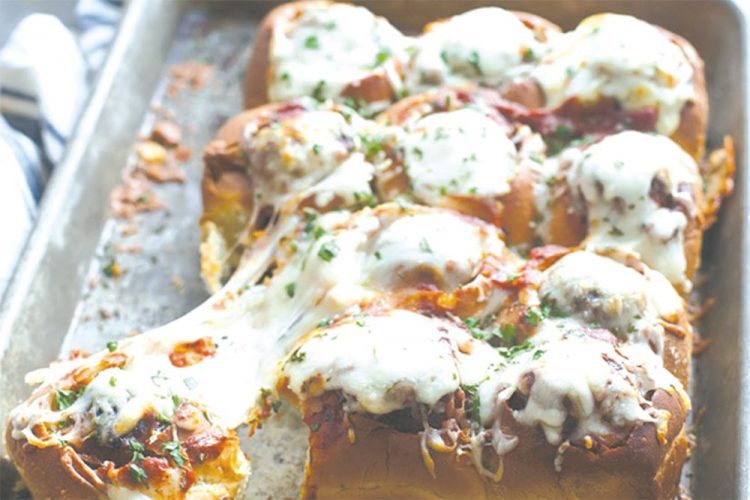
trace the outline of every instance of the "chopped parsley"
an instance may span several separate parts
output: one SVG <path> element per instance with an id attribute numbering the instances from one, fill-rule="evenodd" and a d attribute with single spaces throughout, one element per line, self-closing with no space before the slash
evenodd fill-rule
<path id="1" fill-rule="evenodd" d="M 613 225 L 608 233 L 611 236 L 623 236 L 624 234 L 624 232 L 617 227 Z"/>
<path id="2" fill-rule="evenodd" d="M 291 77 L 289 73 L 285 72 L 283 72 L 280 76 L 280 78 L 283 82 L 288 83 L 291 81 Z"/>
<path id="3" fill-rule="evenodd" d="M 540 310 L 535 308 L 532 308 L 527 311 L 522 320 L 527 324 L 533 326 L 538 326 L 541 321 L 542 321 L 543 317 Z"/>
<path id="4" fill-rule="evenodd" d="M 372 207 L 376 205 L 374 197 L 371 193 L 363 192 L 353 192 L 355 201 L 358 205 Z"/>
<path id="5" fill-rule="evenodd" d="M 536 60 L 536 55 L 533 49 L 529 47 L 525 50 L 523 57 L 524 62 L 532 62 Z"/>
<path id="6" fill-rule="evenodd" d="M 109 352 L 113 352 L 117 350 L 118 344 L 118 342 L 116 341 L 111 341 L 106 343 L 106 347 Z"/>
<path id="7" fill-rule="evenodd" d="M 312 149 L 314 155 L 318 156 L 320 152 L 321 146 L 318 144 L 313 144 Z"/>
<path id="8" fill-rule="evenodd" d="M 288 283 L 285 287 L 286 294 L 287 294 L 289 298 L 293 298 L 295 294 L 296 283 L 292 282 Z"/>
<path id="9" fill-rule="evenodd" d="M 422 252 L 429 253 L 433 253 L 433 252 L 426 238 L 422 238 L 419 242 L 419 247 Z"/>
<path id="10" fill-rule="evenodd" d="M 316 432 L 320 430 L 321 424 L 318 422 L 313 422 L 310 427 L 312 432 Z"/>
<path id="11" fill-rule="evenodd" d="M 377 260 L 381 260 L 382 259 L 382 255 L 380 251 L 381 250 L 378 250 L 374 252 L 374 255 Z"/>
<path id="12" fill-rule="evenodd" d="M 545 352 L 544 350 L 539 349 L 537 350 L 536 350 L 532 356 L 534 360 L 538 360 Z"/>
<path id="13" fill-rule="evenodd" d="M 318 49 L 319 47 L 319 43 L 318 38 L 314 35 L 310 35 L 305 39 L 304 46 L 309 49 Z"/>
<path id="14" fill-rule="evenodd" d="M 523 352 L 528 351 L 533 348 L 533 346 L 530 341 L 527 340 L 522 343 L 508 348 L 502 347 L 498 349 L 499 354 L 511 361 L 514 357 Z"/>
<path id="15" fill-rule="evenodd" d="M 380 138 L 367 136 L 365 135 L 360 135 L 360 140 L 361 140 L 364 151 L 366 157 L 371 157 L 377 154 L 382 150 L 382 146 Z"/>
<path id="16" fill-rule="evenodd" d="M 317 325 L 317 327 L 321 328 L 322 327 L 326 327 L 330 326 L 333 322 L 333 318 L 331 317 L 330 317 L 320 321 Z"/>
<path id="17" fill-rule="evenodd" d="M 478 75 L 482 75 L 483 73 L 481 68 L 480 59 L 478 52 L 474 50 L 470 53 L 468 61 L 469 63 Z"/>
<path id="18" fill-rule="evenodd" d="M 128 442 L 128 446 L 132 454 L 131 462 L 138 462 L 142 460 L 145 456 L 145 448 L 143 444 L 134 440 Z"/>
<path id="19" fill-rule="evenodd" d="M 297 348 L 292 354 L 290 358 L 290 362 L 297 363 L 302 362 L 304 361 L 306 357 L 306 353 L 300 351 L 300 348 Z"/>
<path id="20" fill-rule="evenodd" d="M 318 101 L 321 102 L 325 100 L 325 86 L 326 84 L 324 80 L 319 80 L 312 92 L 312 97 Z"/>
<path id="21" fill-rule="evenodd" d="M 499 329 L 500 335 L 504 342 L 511 344 L 515 340 L 516 334 L 516 330 L 514 325 L 510 323 L 501 325 Z"/>
<path id="22" fill-rule="evenodd" d="M 390 52 L 387 50 L 380 50 L 376 55 L 375 61 L 374 65 L 375 67 L 380 66 L 388 60 L 390 56 Z"/>
<path id="23" fill-rule="evenodd" d="M 314 230 L 313 231 L 313 236 L 316 241 L 326 234 L 326 231 L 320 226 L 316 226 Z"/>
<path id="24" fill-rule="evenodd" d="M 171 399 L 173 404 L 175 408 L 179 407 L 181 400 L 181 399 L 178 395 L 174 394 L 172 394 Z"/>
<path id="25" fill-rule="evenodd" d="M 80 396 L 83 392 L 84 389 L 80 389 L 76 391 L 70 391 L 59 389 L 55 389 L 57 409 L 62 410 L 69 408 Z"/>
<path id="26" fill-rule="evenodd" d="M 185 458 L 181 451 L 180 442 L 176 440 L 163 443 L 162 447 L 163 451 L 167 452 L 171 458 L 177 465 L 178 467 L 182 467 L 185 463 Z"/>
<path id="27" fill-rule="evenodd" d="M 137 482 L 144 483 L 144 484 L 148 482 L 148 477 L 145 471 L 139 466 L 135 464 L 129 464 L 128 468 L 133 478 Z"/>
<path id="28" fill-rule="evenodd" d="M 109 384 L 111 387 L 115 387 L 117 382 L 117 380 L 113 375 L 109 380 Z"/>
<path id="29" fill-rule="evenodd" d="M 478 384 L 463 384 L 461 387 L 469 401 L 468 413 L 472 421 L 478 425 L 481 424 L 480 410 L 481 404 L 478 389 Z"/>
<path id="30" fill-rule="evenodd" d="M 338 247 L 334 241 L 327 241 L 321 245 L 319 250 L 317 254 L 319 258 L 327 262 L 329 262 L 337 255 L 339 251 Z"/>
<path id="31" fill-rule="evenodd" d="M 573 133 L 573 129 L 569 126 L 560 122 L 555 128 L 554 135 L 558 138 L 562 140 L 568 140 L 572 138 L 574 134 Z"/>
<path id="32" fill-rule="evenodd" d="M 440 55 L 442 61 L 447 65 L 448 63 L 448 54 L 446 50 L 441 50 Z"/>

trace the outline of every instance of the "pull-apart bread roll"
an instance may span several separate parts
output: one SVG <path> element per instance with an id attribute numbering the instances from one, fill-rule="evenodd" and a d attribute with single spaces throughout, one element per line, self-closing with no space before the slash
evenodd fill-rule
<path id="1" fill-rule="evenodd" d="M 538 84 L 540 92 L 536 103 L 531 102 L 528 95 L 524 103 L 533 107 L 600 107 L 603 113 L 620 109 L 631 115 L 629 121 L 636 128 L 669 136 L 695 158 L 699 159 L 703 156 L 708 115 L 708 102 L 706 93 L 703 62 L 694 49 L 686 40 L 634 17 L 614 14 L 597 14 L 582 21 L 576 29 L 554 39 L 548 51 L 531 74 L 531 79 Z"/>
<path id="2" fill-rule="evenodd" d="M 216 139 L 207 146 L 204 158 L 206 166 L 202 186 L 204 208 L 201 220 L 202 243 L 201 248 L 203 276 L 212 291 L 216 291 L 237 266 L 243 250 L 257 239 L 273 220 L 306 207 L 320 211 L 373 205 L 374 196 L 370 186 L 375 167 L 365 158 L 362 142 L 370 125 L 349 109 L 332 105 L 320 105 L 308 98 L 286 103 L 273 104 L 247 111 L 230 120 L 219 132 Z"/>
<path id="3" fill-rule="evenodd" d="M 663 274 L 683 291 L 688 291 L 699 264 L 705 216 L 710 210 L 703 198 L 703 182 L 696 162 L 669 138 L 635 131 L 625 131 L 602 139 L 592 144 L 568 149 L 545 163 L 541 170 L 543 181 L 536 184 L 538 218 L 536 227 L 541 239 L 549 243 L 572 245 L 580 243 L 589 248 L 635 256 Z"/>
<path id="4" fill-rule="evenodd" d="M 404 99 L 377 117 L 384 127 L 381 136 L 385 157 L 378 165 L 376 176 L 377 190 L 382 200 L 404 197 L 422 204 L 452 208 L 481 218 L 501 227 L 505 231 L 508 243 L 512 245 L 534 243 L 534 229 L 528 222 L 534 217 L 533 172 L 536 164 L 544 158 L 547 149 L 541 137 L 524 124 L 512 121 L 492 107 L 496 94 L 487 92 L 440 89 Z"/>
<path id="5" fill-rule="evenodd" d="M 283 101 L 298 97 L 310 96 L 320 100 L 349 98 L 370 103 L 392 101 L 402 86 L 402 65 L 406 55 L 407 39 L 386 20 L 375 15 L 363 7 L 325 1 L 303 1 L 281 5 L 270 12 L 263 21 L 254 45 L 245 81 L 245 107 L 250 108 L 264 103 Z"/>
<path id="6" fill-rule="evenodd" d="M 421 36 L 414 39 L 409 58 L 404 71 L 406 89 L 411 95 L 447 85 L 453 86 L 476 85 L 498 89 L 509 89 L 521 104 L 525 95 L 520 84 L 518 89 L 507 84 L 521 83 L 529 74 L 537 62 L 547 52 L 549 40 L 559 35 L 560 29 L 548 21 L 530 14 L 508 11 L 498 7 L 486 7 L 469 11 L 447 19 L 428 24 Z"/>
<path id="7" fill-rule="evenodd" d="M 670 138 L 632 130 L 565 142 L 553 156 L 549 137 L 534 130 L 538 124 L 561 120 L 556 111 L 536 112 L 520 108 L 489 90 L 466 90 L 446 88 L 412 96 L 391 106 L 373 121 L 362 118 L 346 106 L 303 99 L 260 107 L 229 120 L 206 150 L 203 185 L 204 211 L 201 222 L 203 277 L 213 291 L 235 270 L 244 251 L 266 235 L 269 222 L 310 208 L 320 212 L 355 208 L 395 200 L 448 208 L 483 219 L 504 229 L 508 244 L 527 248 L 536 244 L 579 245 L 635 256 L 660 272 L 683 291 L 688 291 L 699 263 L 702 233 L 714 216 L 722 198 L 731 190 L 732 157 L 731 142 L 701 167 Z"/>
<path id="8" fill-rule="evenodd" d="M 577 317 L 539 317 L 533 320 L 534 335 L 526 342 L 496 349 L 478 338 L 475 321 L 462 322 L 451 315 L 392 310 L 341 318 L 312 330 L 280 365 L 279 392 L 300 405 L 311 433 L 303 497 L 425 497 L 477 498 L 644 497 L 670 498 L 675 494 L 681 466 L 687 452 L 685 417 L 691 406 L 680 381 L 662 366 L 661 358 L 644 343 L 620 343 L 615 335 L 602 327 L 583 324 Z"/>
<path id="9" fill-rule="evenodd" d="M 252 260 L 246 260 L 223 289 L 196 310 L 168 325 L 126 340 L 101 353 L 56 364 L 29 382 L 43 383 L 28 400 L 13 411 L 5 434 L 8 450 L 33 494 L 38 497 L 88 498 L 139 493 L 154 498 L 227 498 L 237 493 L 249 471 L 248 462 L 239 449 L 235 428 L 245 422 L 253 428 L 265 416 L 268 389 L 275 387 L 276 362 L 287 355 L 300 337 L 317 325 L 347 314 L 357 314 L 363 307 L 388 308 L 399 304 L 410 307 L 432 302 L 442 311 L 463 315 L 486 315 L 512 298 L 510 279 L 521 271 L 522 262 L 505 248 L 498 230 L 482 221 L 444 210 L 390 204 L 354 213 L 334 212 L 322 216 L 311 212 L 299 218 L 272 253 L 259 284 Z"/>
<path id="10" fill-rule="evenodd" d="M 231 354 L 238 339 L 216 335 L 196 336 L 174 325 L 108 346 L 108 351 L 54 364 L 43 373 L 30 373 L 28 381 L 42 384 L 25 403 L 12 411 L 5 436 L 8 452 L 35 498 L 122 498 L 143 495 L 153 498 L 221 498 L 233 496 L 240 490 L 249 471 L 249 464 L 239 447 L 239 440 L 233 428 L 244 421 L 248 403 L 232 394 L 230 378 L 243 379 L 242 361 Z"/>

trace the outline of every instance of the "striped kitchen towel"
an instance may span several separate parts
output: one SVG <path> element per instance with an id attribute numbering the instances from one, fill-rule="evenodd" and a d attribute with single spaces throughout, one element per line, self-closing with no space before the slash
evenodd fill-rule
<path id="1" fill-rule="evenodd" d="M 55 17 L 44 14 L 32 14 L 25 18 L 15 27 L 6 44 L 0 51 L 0 186 L 0 230 L 3 236 L 0 246 L 0 299 L 2 297 L 36 218 L 38 204 L 49 176 L 62 157 L 79 115 L 87 100 L 91 82 L 104 59 L 119 22 L 122 6 L 119 0 L 80 0 L 75 7 L 79 30 L 73 32 Z"/>

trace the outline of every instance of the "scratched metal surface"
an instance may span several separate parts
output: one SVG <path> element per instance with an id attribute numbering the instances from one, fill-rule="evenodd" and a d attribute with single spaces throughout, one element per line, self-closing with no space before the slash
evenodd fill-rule
<path id="1" fill-rule="evenodd" d="M 111 57 L 67 155 L 50 186 L 27 255 L 0 310 L 0 369 L 3 389 L 0 398 L 0 419 L 30 391 L 22 382 L 23 373 L 42 366 L 71 349 L 99 350 L 107 342 L 169 322 L 207 298 L 198 274 L 200 151 L 223 121 L 241 109 L 240 84 L 250 44 L 260 17 L 273 5 L 269 2 L 178 2 L 174 0 L 133 0 Z M 406 31 L 414 31 L 427 21 L 490 3 L 540 14 L 568 29 L 590 13 L 607 10 L 634 14 L 688 37 L 705 59 L 712 108 L 710 142 L 718 145 L 723 134 L 732 133 L 738 144 L 737 190 L 722 211 L 721 219 L 705 240 L 704 266 L 708 279 L 702 290 L 719 304 L 706 316 L 701 329 L 713 345 L 696 363 L 695 407 L 705 409 L 698 426 L 699 445 L 686 472 L 695 498 L 750 497 L 748 422 L 750 345 L 743 335 L 750 318 L 744 300 L 749 256 L 746 165 L 747 119 L 746 15 L 738 2 L 705 0 L 619 1 L 512 0 L 503 2 L 382 0 L 365 3 Z M 124 167 L 133 161 L 133 148 L 139 134 L 147 134 L 154 120 L 165 114 L 183 126 L 183 144 L 193 149 L 193 158 L 184 165 L 187 183 L 156 185 L 156 193 L 169 207 L 168 211 L 137 215 L 138 234 L 125 237 L 121 230 L 131 223 L 107 216 L 108 196 Z M 254 473 L 247 491 L 249 497 L 296 497 L 306 448 L 298 416 L 290 413 L 273 420 L 244 446 L 253 460 Z M 170 65 L 189 60 L 216 65 L 213 79 L 200 91 L 187 90 L 173 97 L 165 96 Z M 142 246 L 142 254 L 115 253 L 115 257 L 126 273 L 115 281 L 101 273 L 118 244 Z"/>

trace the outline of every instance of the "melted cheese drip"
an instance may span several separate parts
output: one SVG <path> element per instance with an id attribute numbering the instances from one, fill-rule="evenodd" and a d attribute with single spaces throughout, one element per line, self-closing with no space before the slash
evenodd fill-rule
<path id="1" fill-rule="evenodd" d="M 316 207 L 325 207 L 337 197 L 341 198 L 346 206 L 353 206 L 362 201 L 373 199 L 374 195 L 370 184 L 374 175 L 375 168 L 371 163 L 367 162 L 361 153 L 354 153 L 327 177 L 304 192 L 304 195 L 314 194 Z"/>
<path id="2" fill-rule="evenodd" d="M 38 423 L 57 423 L 74 416 L 92 415 L 99 434 L 110 440 L 128 433 L 150 410 L 169 418 L 175 412 L 175 401 L 197 401 L 211 416 L 214 424 L 234 429 L 247 419 L 262 388 L 275 387 L 276 361 L 286 355 L 298 339 L 323 319 L 357 309 L 360 302 L 387 295 L 391 286 L 381 275 L 389 269 L 431 268 L 445 286 L 458 286 L 471 279 L 485 252 L 503 252 L 504 248 L 498 234 L 483 235 L 475 221 L 449 212 L 418 208 L 406 212 L 394 205 L 352 214 L 333 212 L 305 224 L 306 228 L 292 245 L 288 243 L 276 257 L 280 267 L 271 279 L 262 285 L 248 286 L 242 267 L 223 290 L 190 314 L 163 327 L 121 342 L 117 349 L 128 356 L 123 368 L 110 368 L 99 372 L 70 407 L 59 411 L 52 409 L 48 398 L 38 397 L 16 408 L 12 414 L 13 438 L 41 444 L 31 430 Z M 190 366 L 179 368 L 171 364 L 169 356 L 177 344 L 199 339 L 208 336 L 216 345 L 216 354 Z M 56 388 L 61 375 L 79 367 L 95 367 L 109 352 L 87 357 L 35 374 L 35 380 Z M 420 244 L 420 235 L 428 239 L 430 251 L 414 251 Z M 425 228 L 450 229 L 448 233 L 424 233 Z M 76 432 L 81 429 L 75 425 L 62 433 Z M 458 239 L 448 239 L 449 235 L 463 235 Z M 239 398 L 236 387 L 244 388 Z"/>
<path id="3" fill-rule="evenodd" d="M 545 271 L 539 290 L 539 294 L 543 303 L 556 305 L 565 315 L 572 315 L 585 324 L 597 324 L 630 341 L 640 342 L 644 341 L 651 342 L 657 353 L 661 355 L 664 343 L 664 330 L 660 323 L 661 318 L 674 318 L 685 308 L 679 295 L 661 274 L 646 268 L 643 274 L 616 261 L 590 252 L 578 251 L 565 256 Z"/>
<path id="4" fill-rule="evenodd" d="M 510 192 L 510 183 L 517 173 L 516 149 L 501 126 L 477 110 L 466 108 L 456 111 L 432 114 L 420 119 L 406 129 L 399 141 L 403 150 L 405 167 L 411 181 L 415 197 L 422 202 L 432 205 L 438 204 L 443 196 L 449 195 L 472 196 L 499 196 Z"/>
<path id="5" fill-rule="evenodd" d="M 556 445 L 562 442 L 564 424 L 570 415 L 577 424 L 569 439 L 578 440 L 589 434 L 606 434 L 614 428 L 622 428 L 637 422 L 657 422 L 656 411 L 651 408 L 645 398 L 646 393 L 656 388 L 681 391 L 681 384 L 661 364 L 661 359 L 647 348 L 630 348 L 626 357 L 608 342 L 588 337 L 572 319 L 544 320 L 532 341 L 534 347 L 516 356 L 506 369 L 490 375 L 489 379 L 480 386 L 481 414 L 486 424 L 500 417 L 497 405 L 509 400 L 517 390 L 526 396 L 525 407 L 513 411 L 514 418 L 522 424 L 541 427 L 549 443 Z"/>
<path id="6" fill-rule="evenodd" d="M 406 73 L 406 87 L 414 94 L 439 86 L 478 83 L 488 86 L 497 86 L 528 73 L 531 67 L 529 62 L 542 55 L 546 47 L 536 40 L 533 31 L 526 27 L 513 13 L 497 7 L 487 7 L 469 11 L 433 25 L 429 31 L 418 39 Z"/>
<path id="7" fill-rule="evenodd" d="M 666 193 L 681 206 L 691 218 L 697 215 L 693 192 L 700 183 L 697 167 L 692 158 L 668 138 L 629 131 L 606 137 L 600 142 L 591 146 L 569 170 L 567 180 L 572 192 L 580 195 L 586 207 L 589 229 L 584 245 L 590 249 L 611 249 L 636 255 L 651 267 L 665 275 L 672 283 L 690 289 L 690 283 L 686 276 L 686 260 L 684 252 L 685 231 L 689 218 L 679 209 L 660 206 L 650 195 L 654 179 L 663 182 Z"/>
<path id="8" fill-rule="evenodd" d="M 616 98 L 627 110 L 638 110 L 654 106 L 659 110 L 657 132 L 670 136 L 679 126 L 680 114 L 685 103 L 695 98 L 693 84 L 693 71 L 682 50 L 657 28 L 633 17 L 613 14 L 598 14 L 583 20 L 575 30 L 561 36 L 531 75 L 540 83 L 546 95 L 548 106 L 555 106 L 572 97 L 578 97 L 585 101 L 592 101 L 604 96 Z"/>
<path id="9" fill-rule="evenodd" d="M 302 399 L 318 394 L 308 394 L 304 387 L 305 383 L 317 377 L 322 379 L 321 391 L 341 390 L 350 397 L 350 410 L 377 414 L 383 414 L 404 408 L 415 402 L 433 406 L 444 396 L 451 394 L 463 384 L 477 384 L 499 359 L 495 351 L 488 346 L 473 339 L 465 329 L 451 321 L 432 318 L 404 310 L 395 310 L 382 315 L 356 317 L 336 325 L 314 331 L 282 365 L 281 374 L 289 379 L 288 387 Z"/>
<path id="10" fill-rule="evenodd" d="M 396 89 L 401 85 L 395 69 L 395 60 L 403 59 L 407 39 L 383 18 L 375 16 L 365 8 L 342 4 L 313 4 L 303 8 L 300 16 L 291 21 L 282 20 L 274 28 L 270 47 L 271 71 L 269 77 L 268 95 L 271 101 L 282 101 L 303 96 L 315 96 L 320 99 L 340 96 L 347 85 L 365 78 L 377 72 L 384 72 Z"/>

